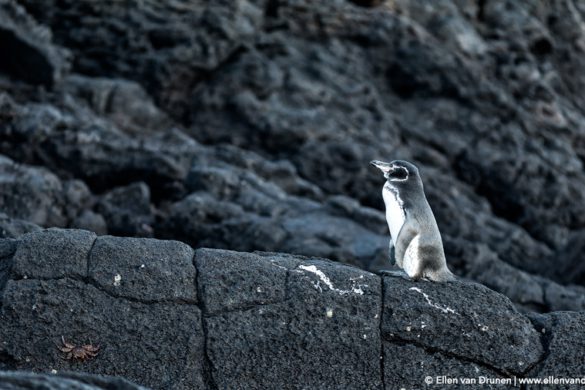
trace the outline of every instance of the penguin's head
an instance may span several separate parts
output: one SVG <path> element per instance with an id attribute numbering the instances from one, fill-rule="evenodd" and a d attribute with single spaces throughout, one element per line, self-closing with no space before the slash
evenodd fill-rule
<path id="1" fill-rule="evenodd" d="M 404 187 L 416 185 L 422 185 L 422 181 L 421 181 L 418 168 L 413 164 L 407 161 L 401 160 L 395 160 L 390 163 L 376 160 L 370 162 L 370 164 L 376 167 L 382 171 L 389 184 L 394 187 Z"/>

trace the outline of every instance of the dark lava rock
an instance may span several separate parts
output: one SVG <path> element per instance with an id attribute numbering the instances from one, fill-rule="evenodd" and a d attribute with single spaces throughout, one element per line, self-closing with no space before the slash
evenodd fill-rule
<path id="1" fill-rule="evenodd" d="M 193 245 L 249 251 L 266 250 L 326 257 L 372 270 L 387 268 L 387 234 L 380 193 L 383 178 L 367 164 L 372 158 L 413 160 L 420 166 L 427 195 L 443 234 L 448 260 L 458 275 L 478 281 L 508 295 L 522 311 L 583 310 L 585 303 L 579 236 L 585 227 L 584 207 L 585 103 L 583 99 L 585 38 L 581 21 L 585 14 L 578 2 L 549 2 L 537 5 L 522 2 L 404 1 L 328 1 L 289 0 L 150 2 L 122 4 L 117 2 L 21 1 L 22 7 L 5 0 L 1 21 L 22 42 L 35 39 L 38 29 L 27 12 L 52 30 L 54 41 L 76 54 L 72 73 L 48 90 L 21 83 L 14 72 L 0 79 L 0 152 L 22 165 L 3 192 L 7 216 L 45 226 L 81 227 L 104 233 L 178 239 Z M 49 170 L 62 183 L 52 188 L 46 174 L 36 172 L 34 184 L 26 180 L 30 165 Z M 47 196 L 34 192 L 14 198 L 11 191 L 31 189 L 47 188 Z M 42 54 L 57 50 L 48 37 L 44 42 Z M 0 51 L 8 58 L 12 52 L 0 44 Z"/>
<path id="2" fill-rule="evenodd" d="M 44 168 L 24 166 L 20 165 L 5 157 L 0 155 L 0 209 L 10 217 L 25 220 L 39 225 L 64 227 L 67 223 L 67 213 L 75 210 L 75 204 L 69 204 L 62 181 L 56 176 Z"/>
<path id="3" fill-rule="evenodd" d="M 553 282 L 548 279 L 519 270 L 499 258 L 497 254 L 489 249 L 486 245 L 465 243 L 458 242 L 456 258 L 466 263 L 455 263 L 455 267 L 461 267 L 465 269 L 464 274 L 469 278 L 506 295 L 524 311 L 539 311 L 576 310 L 585 310 L 585 288 L 577 285 L 563 285 Z M 446 241 L 447 254 L 452 250 L 452 242 Z M 471 259 L 471 261 L 466 261 L 462 259 Z"/>
<path id="4" fill-rule="evenodd" d="M 33 162 L 40 162 L 62 176 L 67 177 L 73 176 L 85 181 L 94 192 L 100 193 L 117 186 L 124 186 L 142 180 L 155 190 L 154 197 L 168 196 L 174 182 L 182 180 L 187 174 L 198 144 L 177 130 L 170 130 L 151 136 L 129 135 L 120 130 L 110 121 L 102 119 L 82 104 L 76 102 L 66 95 L 56 98 L 60 107 L 50 104 L 19 104 L 7 95 L 0 94 L 0 111 L 11 119 L 5 123 L 0 123 L 0 150 L 13 158 Z M 28 151 L 18 146 L 27 141 L 30 147 Z"/>
<path id="5" fill-rule="evenodd" d="M 107 233 L 107 225 L 105 220 L 102 215 L 96 213 L 90 210 L 85 210 L 71 222 L 70 227 L 75 229 L 79 229 L 92 231 L 99 235 L 103 235 Z"/>
<path id="6" fill-rule="evenodd" d="M 384 373 L 385 383 L 392 384 L 385 388 L 395 388 L 391 385 L 399 385 L 403 388 L 423 388 L 425 383 L 429 387 L 456 389 L 472 388 L 472 385 L 461 383 L 445 383 L 445 378 L 478 378 L 482 376 L 487 378 L 506 379 L 506 376 L 478 362 L 469 361 L 465 365 L 455 357 L 437 350 L 430 350 L 423 346 L 400 342 L 395 340 L 391 343 L 384 342 Z M 475 386 L 484 389 L 496 389 L 502 387 L 495 385 Z M 425 382 L 429 377 L 434 381 L 430 385 Z M 444 380 L 441 385 L 440 380 Z"/>
<path id="7" fill-rule="evenodd" d="M 185 244 L 174 241 L 146 240 L 105 236 L 97 238 L 90 255 L 87 276 L 98 284 L 100 288 L 114 296 L 146 302 L 165 302 L 196 303 L 197 299 L 195 284 L 196 271 L 193 265 L 193 250 Z"/>
<path id="8" fill-rule="evenodd" d="M 83 74 L 121 77 L 142 82 L 151 93 L 156 92 L 159 103 L 177 117 L 185 116 L 189 110 L 183 103 L 193 87 L 212 70 L 230 59 L 246 41 L 250 39 L 261 26 L 264 0 L 238 2 L 224 1 L 208 3 L 190 0 L 183 3 L 170 3 L 148 2 L 138 7 L 114 2 L 90 2 L 82 4 L 75 1 L 52 1 L 41 4 L 35 1 L 22 2 L 28 11 L 38 19 L 52 27 L 57 42 L 73 49 L 76 54 L 74 64 Z M 75 27 L 81 24 L 98 22 L 100 27 L 88 29 Z"/>
<path id="9" fill-rule="evenodd" d="M 410 343 L 431 350 L 442 352 L 450 356 L 463 358 L 487 367 L 497 372 L 512 374 L 522 374 L 542 357 L 543 351 L 539 335 L 528 319 L 517 311 L 508 299 L 478 284 L 457 282 L 441 284 L 425 283 L 413 283 L 400 278 L 388 278 L 384 279 L 384 308 L 382 326 L 384 340 Z M 449 298 L 456 289 L 460 295 L 458 300 L 453 300 Z"/>
<path id="10" fill-rule="evenodd" d="M 541 315 L 532 314 L 531 318 L 535 324 L 536 328 L 540 331 L 546 351 L 546 358 L 534 367 L 530 373 L 530 377 L 550 378 L 548 377 L 563 378 L 580 378 L 581 376 L 573 374 L 576 372 L 583 372 L 585 368 L 581 353 L 585 347 L 585 338 L 581 333 L 581 329 L 583 329 L 585 324 L 585 313 L 563 312 L 558 312 Z M 571 385 L 562 385 L 556 384 L 554 388 L 565 389 L 575 388 L 575 384 Z M 541 389 L 552 388 L 550 384 L 547 386 L 532 386 L 527 388 Z M 582 384 L 584 383 L 577 383 L 577 387 Z"/>
<path id="11" fill-rule="evenodd" d="M 205 304 L 205 313 L 210 316 L 237 310 L 242 311 L 259 306 L 283 302 L 289 297 L 286 281 L 289 274 L 287 269 L 292 268 L 298 264 L 298 259 L 292 256 L 284 256 L 275 260 L 269 260 L 273 267 L 266 267 L 270 253 L 263 257 L 262 252 L 255 254 L 207 249 L 199 249 L 196 253 L 195 264 L 199 273 L 198 286 L 201 292 L 201 297 Z"/>
<path id="12" fill-rule="evenodd" d="M 43 374 L 18 371 L 14 372 L 8 371 L 0 371 L 0 384 L 4 390 L 28 390 L 33 389 L 56 390 L 147 390 L 145 387 L 139 386 L 120 378 L 93 375 L 70 372 L 64 372 L 56 374 Z"/>
<path id="13" fill-rule="evenodd" d="M 380 0 L 349 0 L 356 4 L 360 6 L 367 7 L 372 7 L 380 5 L 383 2 Z"/>
<path id="14" fill-rule="evenodd" d="M 95 235 L 82 231 L 47 230 L 27 237 L 20 242 L 13 259 L 14 271 L 4 290 L 0 331 L 0 354 L 9 357 L 10 369 L 47 370 L 80 370 L 102 374 L 121 375 L 156 388 L 190 389 L 203 387 L 204 337 L 201 321 L 201 312 L 195 304 L 195 273 L 192 261 L 192 250 L 181 243 L 148 241 L 135 241 L 101 237 L 90 252 Z M 82 363 L 74 360 L 66 360 L 56 346 L 62 344 L 61 337 L 77 345 L 91 343 L 100 346 L 99 357 Z M 48 259 L 62 259 L 53 267 L 36 261 L 43 252 Z M 174 291 L 183 293 L 168 292 L 161 280 L 172 281 Z M 25 276 L 20 271 L 24 263 L 29 264 Z M 183 277 L 183 284 L 176 282 Z"/>
<path id="15" fill-rule="evenodd" d="M 167 117 L 152 101 L 150 97 L 139 84 L 123 79 L 94 78 L 77 75 L 71 75 L 65 79 L 59 89 L 63 93 L 84 101 L 96 114 L 106 117 L 124 131 L 134 133 L 142 133 L 146 131 L 153 132 L 172 125 Z"/>
<path id="16" fill-rule="evenodd" d="M 1 238 L 0 241 L 0 258 L 3 258 L 12 257 L 16 251 L 17 247 L 17 243 L 18 241 L 13 239 L 7 238 Z"/>
<path id="17" fill-rule="evenodd" d="M 584 287 L 585 283 L 585 264 L 581 261 L 573 261 L 582 258 L 582 254 L 585 253 L 585 230 L 581 230 L 570 233 L 566 247 L 559 253 L 559 257 L 565 259 L 552 270 L 558 280 L 565 284 L 574 283 Z"/>
<path id="18" fill-rule="evenodd" d="M 109 233 L 122 236 L 138 236 L 147 237 L 152 236 L 153 232 L 154 215 L 151 205 L 150 190 L 145 183 L 134 183 L 128 186 L 116 188 L 104 195 L 100 200 L 97 208 L 101 215 L 105 218 Z"/>
<path id="19" fill-rule="evenodd" d="M 52 228 L 38 232 L 26 234 L 20 238 L 18 248 L 13 259 L 14 264 L 12 270 L 17 278 L 46 279 L 55 279 L 67 277 L 82 278 L 87 277 L 88 263 L 88 255 L 96 239 L 95 233 L 79 230 L 65 230 Z"/>
<path id="20" fill-rule="evenodd" d="M 36 23 L 32 17 L 18 4 L 12 0 L 1 0 L 0 5 L 0 52 L 5 54 L 0 65 L 0 72 L 29 83 L 50 86 L 59 81 L 69 69 L 69 52 L 52 44 L 51 33 L 49 29 Z"/>
<path id="21" fill-rule="evenodd" d="M 34 231 L 37 231 L 41 229 L 39 226 L 30 222 L 22 220 L 10 218 L 6 214 L 0 213 L 0 238 L 15 238 L 23 234 Z"/>
<path id="22" fill-rule="evenodd" d="M 0 294 L 2 294 L 7 282 L 10 278 L 12 270 L 13 263 L 12 258 L 17 248 L 17 241 L 10 239 L 0 239 Z M 0 367 L 4 367 L 4 363 L 0 357 Z"/>
<path id="23" fill-rule="evenodd" d="M 177 237 L 193 245 L 236 249 L 242 251 L 262 250 L 267 251 L 282 251 L 305 255 L 332 258 L 367 268 L 371 266 L 374 260 L 385 256 L 388 240 L 380 231 L 379 227 L 385 224 L 383 216 L 376 212 L 362 207 L 355 202 L 338 197 L 324 204 L 306 198 L 289 195 L 278 186 L 253 173 L 234 166 L 217 164 L 195 164 L 187 177 L 186 184 L 187 189 L 195 192 L 169 207 L 167 218 L 160 227 L 167 237 Z M 372 230 L 374 220 L 378 221 L 378 230 Z"/>
<path id="24" fill-rule="evenodd" d="M 426 377 L 439 375 L 499 378 L 557 375 L 574 376 L 580 373 L 579 347 L 583 341 L 581 313 L 561 312 L 527 317 L 517 311 L 507 298 L 480 285 L 462 281 L 447 283 L 415 282 L 398 277 L 381 277 L 359 269 L 322 259 L 267 252 L 247 253 L 213 249 L 193 250 L 183 243 L 132 238 L 98 237 L 83 231 L 51 229 L 26 235 L 18 240 L 0 240 L 0 280 L 4 280 L 0 324 L 0 362 L 5 369 L 52 370 L 71 370 L 97 374 L 120 375 L 152 388 L 371 388 L 420 387 Z M 101 346 L 97 356 L 86 361 L 66 360 L 57 348 L 62 338 L 77 345 L 88 343 Z M 50 267 L 35 260 L 42 252 L 47 259 L 63 259 Z M 85 276 L 79 272 L 89 258 L 89 274 Z M 27 278 L 17 270 L 29 263 Z"/>
<path id="25" fill-rule="evenodd" d="M 233 146 L 207 146 L 199 144 L 177 129 L 152 135 L 131 137 L 104 120 L 99 127 L 89 125 L 96 117 L 76 105 L 65 109 L 50 105 L 20 105 L 5 95 L 5 109 L 14 113 L 13 121 L 5 127 L 4 151 L 19 158 L 19 140 L 28 137 L 36 117 L 51 125 L 32 149 L 32 161 L 40 160 L 63 175 L 74 174 L 87 181 L 97 193 L 104 188 L 115 187 L 99 197 L 95 213 L 92 193 L 77 180 L 69 180 L 59 185 L 59 179 L 55 178 L 55 200 L 36 201 L 52 211 L 59 204 L 68 204 L 64 210 L 57 208 L 60 226 L 90 228 L 98 233 L 127 234 L 179 239 L 193 245 L 249 251 L 280 251 L 330 258 L 374 270 L 388 268 L 386 223 L 383 213 L 363 206 L 354 199 L 344 196 L 327 196 L 315 185 L 301 178 L 293 164 L 281 160 L 273 161 Z M 550 249 L 513 224 L 492 215 L 488 203 L 463 184 L 454 185 L 444 173 L 431 169 L 427 175 L 430 201 L 438 205 L 435 209 L 438 219 L 449 222 L 442 225 L 449 262 L 460 275 L 469 276 L 508 295 L 517 303 L 529 309 L 541 311 L 585 307 L 581 290 L 548 282 L 523 271 L 555 277 L 549 270 L 557 264 Z M 6 184 L 6 199 L 16 204 L 33 196 L 15 198 L 13 189 L 31 185 L 23 181 L 27 176 L 13 174 Z M 6 162 L 6 169 L 38 173 L 38 169 Z M 15 207 L 16 215 L 32 219 L 29 206 Z M 558 293 L 543 295 L 543 283 L 554 287 Z M 436 194 L 435 188 L 449 188 L 448 197 Z M 147 184 L 125 183 L 134 178 L 143 178 Z M 37 218 L 41 224 L 50 225 L 53 219 Z M 486 251 L 477 250 L 479 242 L 486 242 Z M 44 192 L 37 196 L 42 200 L 48 195 Z"/>
<path id="26" fill-rule="evenodd" d="M 77 369 L 125 376 L 156 388 L 221 388 L 243 383 L 253 388 L 284 387 L 421 387 L 423 372 L 508 378 L 512 375 L 582 374 L 576 362 L 581 341 L 579 313 L 554 313 L 528 321 L 522 312 L 585 309 L 582 237 L 585 230 L 585 106 L 584 7 L 578 2 L 459 1 L 275 0 L 152 2 L 83 2 L 68 0 L 0 0 L 0 115 L 0 154 L 0 185 L 0 238 L 0 269 L 0 288 L 3 298 L 0 326 L 0 369 Z M 367 164 L 373 158 L 413 160 L 420 166 L 427 195 L 441 229 L 449 264 L 458 275 L 506 294 L 516 306 L 488 289 L 464 282 L 442 285 L 409 282 L 396 278 L 381 279 L 367 272 L 314 259 L 322 256 L 370 270 L 388 269 L 388 238 L 380 193 L 383 178 Z M 101 343 L 100 356 L 82 363 L 63 360 L 55 347 L 62 335 L 74 343 Z M 258 250 L 307 255 L 257 254 L 192 249 L 178 242 L 100 237 L 86 231 L 38 230 L 42 227 L 82 227 L 97 233 L 179 239 L 191 245 L 253 252 Z M 74 53 L 73 74 L 68 75 L 68 50 Z"/>
<path id="27" fill-rule="evenodd" d="M 196 256 L 196 263 L 200 273 L 199 286 L 205 307 L 208 342 L 207 346 L 214 380 L 219 388 L 229 388 L 240 382 L 250 389 L 277 388 L 377 388 L 381 387 L 379 323 L 381 286 L 378 277 L 358 269 L 339 266 L 331 262 L 294 258 L 277 254 L 261 256 L 209 250 L 198 250 Z"/>
<path id="28" fill-rule="evenodd" d="M 63 336 L 66 341 L 78 345 L 93 343 L 100 346 L 99 357 L 83 364 L 83 371 L 103 374 L 120 375 L 152 387 L 186 389 L 203 386 L 202 372 L 203 340 L 200 311 L 196 306 L 176 303 L 156 302 L 141 303 L 112 296 L 91 284 L 69 278 L 51 280 L 32 280 L 8 281 L 4 293 L 1 338 L 4 344 L 2 349 L 16 361 L 15 368 L 30 370 L 76 370 L 79 362 L 64 359 L 63 353 L 56 348 Z"/>

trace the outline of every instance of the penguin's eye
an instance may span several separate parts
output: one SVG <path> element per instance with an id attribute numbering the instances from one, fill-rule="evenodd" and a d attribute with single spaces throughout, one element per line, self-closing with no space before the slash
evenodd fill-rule
<path id="1" fill-rule="evenodd" d="M 396 169 L 389 174 L 390 178 L 393 179 L 399 180 L 403 180 L 407 179 L 408 175 L 408 173 L 406 169 L 401 167 Z"/>

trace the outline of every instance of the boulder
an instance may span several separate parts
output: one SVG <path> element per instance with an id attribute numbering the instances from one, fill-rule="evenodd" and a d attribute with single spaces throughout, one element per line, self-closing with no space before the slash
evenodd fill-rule
<path id="1" fill-rule="evenodd" d="M 151 204 L 150 191 L 149 187 L 145 183 L 141 182 L 131 184 L 127 186 L 115 188 L 102 196 L 98 204 L 97 209 L 104 218 L 107 224 L 108 230 L 111 234 L 126 236 L 140 236 L 147 237 L 152 236 L 153 232 L 154 217 Z"/>
<path id="2" fill-rule="evenodd" d="M 15 219 L 8 217 L 5 213 L 0 213 L 0 238 L 15 238 L 23 234 L 34 231 L 37 231 L 41 229 L 37 224 L 23 220 Z"/>
<path id="3" fill-rule="evenodd" d="M 76 214 L 90 195 L 85 185 L 80 182 L 64 182 L 51 172 L 44 168 L 24 165 L 19 164 L 4 156 L 0 155 L 0 207 L 4 213 L 13 218 L 23 220 L 39 225 L 65 227 L 71 216 Z"/>
<path id="4" fill-rule="evenodd" d="M 585 337 L 582 336 L 579 331 L 585 323 L 585 313 L 556 312 L 540 315 L 534 314 L 530 316 L 536 327 L 541 334 L 542 340 L 546 353 L 546 359 L 542 359 L 530 372 L 530 376 L 534 377 L 549 378 L 574 378 L 578 379 L 581 377 L 573 375 L 576 370 L 582 372 L 584 368 L 582 359 L 579 358 L 579 353 L 585 345 Z M 583 381 L 571 384 L 547 383 L 540 387 L 535 386 L 532 388 L 546 388 L 553 384 L 555 388 L 564 389 L 568 389 L 577 385 L 583 385 Z M 579 366 L 574 368 L 574 365 Z"/>
<path id="5" fill-rule="evenodd" d="M 244 251 L 265 250 L 326 257 L 372 270 L 387 268 L 387 234 L 380 191 L 384 179 L 367 163 L 372 159 L 410 159 L 420 166 L 428 198 L 444 238 L 448 261 L 456 273 L 507 294 L 521 311 L 582 310 L 585 304 L 580 244 L 585 222 L 582 197 L 585 192 L 583 73 L 585 44 L 582 7 L 575 1 L 532 3 L 398 0 L 389 2 L 280 0 L 149 2 L 122 6 L 116 2 L 34 1 L 4 1 L 0 21 L 7 43 L 17 41 L 21 54 L 27 44 L 44 59 L 60 45 L 75 54 L 72 73 L 51 89 L 36 88 L 38 81 L 24 83 L 16 70 L 46 79 L 49 60 L 38 62 L 39 72 L 31 72 L 28 63 L 17 69 L 9 62 L 0 80 L 0 151 L 18 163 L 49 170 L 34 184 L 51 192 L 49 173 L 61 181 L 65 196 L 22 195 L 28 201 L 6 212 L 9 217 L 45 226 L 89 228 L 99 233 L 179 239 L 189 244 Z M 6 191 L 35 187 L 17 174 Z M 135 209 L 122 201 L 126 194 L 137 203 Z M 13 236 L 25 228 L 14 225 Z"/>
<path id="6" fill-rule="evenodd" d="M 123 376 L 149 387 L 187 389 L 204 388 L 204 334 L 200 310 L 196 303 L 195 270 L 192 261 L 192 249 L 178 242 L 136 241 L 102 237 L 96 239 L 94 234 L 85 231 L 49 230 L 22 237 L 12 259 L 3 259 L 1 263 L 12 262 L 8 267 L 4 267 L 3 278 L 9 275 L 3 291 L 0 355 L 5 356 L 10 369 L 52 371 L 70 370 Z M 68 358 L 58 347 L 64 347 L 64 341 L 78 346 L 90 344 L 99 349 L 96 358 L 83 361 Z M 41 260 L 61 258 L 57 263 Z"/>
<path id="7" fill-rule="evenodd" d="M 109 119 L 119 128 L 126 132 L 131 133 L 155 132 L 171 125 L 165 113 L 155 105 L 151 98 L 140 84 L 123 79 L 114 79 L 73 75 L 65 78 L 63 82 L 59 87 L 59 92 L 84 102 L 93 112 Z"/>
<path id="8" fill-rule="evenodd" d="M 380 343 L 379 322 L 381 291 L 378 277 L 355 268 L 341 267 L 334 263 L 320 260 L 303 259 L 277 254 L 251 255 L 233 252 L 201 249 L 197 251 L 195 260 L 199 271 L 199 286 L 204 304 L 205 322 L 208 337 L 207 352 L 210 360 L 211 374 L 218 388 L 227 388 L 241 384 L 252 389 L 275 388 L 350 388 L 377 389 L 382 385 L 379 349 Z"/>
<path id="9" fill-rule="evenodd" d="M 0 288 L 2 298 L 0 316 L 0 362 L 4 370 L 77 371 L 95 374 L 121 376 L 153 389 L 172 388 L 368 388 L 421 387 L 429 375 L 436 382 L 446 375 L 497 380 L 553 375 L 578 376 L 582 369 L 578 353 L 583 337 L 582 314 L 574 312 L 523 315 L 508 298 L 481 285 L 463 280 L 441 284 L 424 281 L 415 282 L 398 275 L 379 276 L 360 269 L 321 258 L 270 252 L 249 253 L 215 249 L 192 249 L 183 243 L 142 238 L 100 237 L 80 230 L 50 229 L 0 241 Z M 59 350 L 65 343 L 98 347 L 96 356 L 81 360 Z"/>
<path id="10" fill-rule="evenodd" d="M 527 317 L 518 312 L 508 299 L 479 284 L 458 282 L 438 284 L 424 283 L 416 283 L 400 278 L 384 278 L 384 308 L 382 320 L 382 332 L 384 339 L 390 342 L 396 341 L 439 352 L 454 358 L 460 357 L 502 374 L 521 374 L 541 359 L 543 352 L 539 334 Z"/>
<path id="11" fill-rule="evenodd" d="M 93 375 L 71 372 L 64 372 L 52 374 L 42 374 L 19 371 L 15 372 L 5 371 L 0 371 L 0 385 L 7 390 L 22 390 L 42 388 L 48 390 L 63 390 L 67 389 L 80 390 L 148 390 L 144 387 L 138 386 L 121 378 Z"/>
<path id="12" fill-rule="evenodd" d="M 28 83 L 50 87 L 62 79 L 69 69 L 70 51 L 53 44 L 51 31 L 47 27 L 40 25 L 27 13 L 23 7 L 13 0 L 1 0 L 0 5 L 0 52 L 4 59 L 0 65 L 0 72 L 14 78 Z"/>

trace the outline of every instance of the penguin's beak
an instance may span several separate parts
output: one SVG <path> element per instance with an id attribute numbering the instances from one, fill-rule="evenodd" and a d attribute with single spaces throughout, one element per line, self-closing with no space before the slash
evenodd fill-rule
<path id="1" fill-rule="evenodd" d="M 391 172 L 394 168 L 392 164 L 390 163 L 385 162 L 376 160 L 374 160 L 369 163 L 381 170 L 384 174 Z"/>

